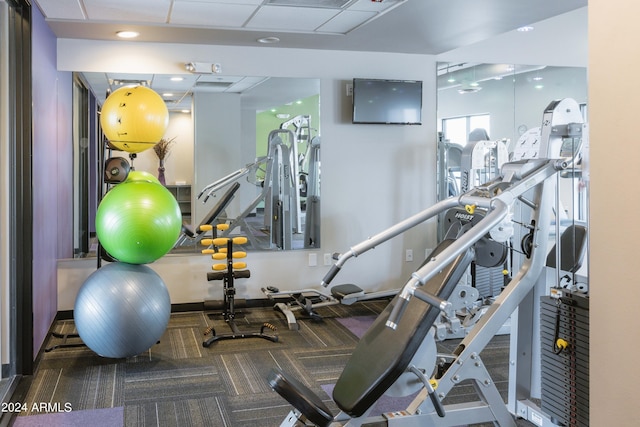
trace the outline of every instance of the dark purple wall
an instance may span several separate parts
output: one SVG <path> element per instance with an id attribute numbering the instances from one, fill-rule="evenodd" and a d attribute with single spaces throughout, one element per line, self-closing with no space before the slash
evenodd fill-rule
<path id="1" fill-rule="evenodd" d="M 57 312 L 57 258 L 73 257 L 72 210 L 73 205 L 72 164 L 73 160 L 72 127 L 72 73 L 56 71 L 56 39 L 35 5 L 32 9 L 33 143 L 33 246 L 33 321 L 34 357 L 40 349 Z"/>

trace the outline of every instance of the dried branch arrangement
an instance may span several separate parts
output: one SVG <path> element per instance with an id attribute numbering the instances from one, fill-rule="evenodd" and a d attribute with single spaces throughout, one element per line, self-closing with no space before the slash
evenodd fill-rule
<path id="1" fill-rule="evenodd" d="M 164 160 L 169 154 L 171 150 L 171 146 L 174 144 L 176 137 L 172 137 L 174 138 L 168 139 L 162 138 L 158 143 L 153 146 L 153 148 L 157 156 L 160 160 Z"/>

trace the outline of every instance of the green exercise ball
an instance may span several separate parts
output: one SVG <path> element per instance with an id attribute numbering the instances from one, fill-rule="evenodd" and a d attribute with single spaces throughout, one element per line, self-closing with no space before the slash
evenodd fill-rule
<path id="1" fill-rule="evenodd" d="M 147 181 L 127 181 L 117 185 L 108 192 L 99 204 L 96 215 L 96 232 L 99 242 L 110 255 L 119 261 L 131 264 L 144 264 L 152 262 L 165 255 L 174 245 L 182 228 L 182 219 L 179 206 L 173 195 L 162 185 Z"/>
<path id="2" fill-rule="evenodd" d="M 125 181 L 130 182 L 139 181 L 143 181 L 152 182 L 160 185 L 160 181 L 152 174 L 148 172 L 144 171 L 139 171 L 133 170 L 135 171 L 130 171 Z"/>

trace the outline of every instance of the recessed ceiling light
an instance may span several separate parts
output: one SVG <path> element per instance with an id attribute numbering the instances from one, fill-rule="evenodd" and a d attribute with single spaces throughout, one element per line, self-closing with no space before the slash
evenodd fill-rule
<path id="1" fill-rule="evenodd" d="M 171 77 L 170 80 L 173 81 L 183 81 L 184 79 L 183 77 L 175 76 L 176 77 Z"/>
<path id="2" fill-rule="evenodd" d="M 175 94 L 171 93 L 163 93 L 162 96 L 165 97 L 171 97 Z"/>
<path id="3" fill-rule="evenodd" d="M 269 36 L 271 37 L 264 37 L 257 39 L 258 42 L 264 44 L 270 44 L 277 43 L 281 40 L 277 37 Z"/>
<path id="4" fill-rule="evenodd" d="M 139 36 L 139 32 L 133 31 L 119 31 L 115 34 L 119 37 L 122 38 L 135 38 Z"/>
<path id="5" fill-rule="evenodd" d="M 522 32 L 529 32 L 534 30 L 534 27 L 532 26 L 524 26 L 517 28 L 517 31 Z"/>

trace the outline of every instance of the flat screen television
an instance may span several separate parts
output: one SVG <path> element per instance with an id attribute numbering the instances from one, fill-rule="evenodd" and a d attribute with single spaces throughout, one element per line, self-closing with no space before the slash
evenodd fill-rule
<path id="1" fill-rule="evenodd" d="M 421 125 L 422 99 L 422 81 L 404 80 L 372 79 L 356 78 L 353 81 L 353 114 L 352 119 L 353 123 L 370 124 L 390 124 Z"/>

